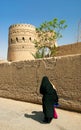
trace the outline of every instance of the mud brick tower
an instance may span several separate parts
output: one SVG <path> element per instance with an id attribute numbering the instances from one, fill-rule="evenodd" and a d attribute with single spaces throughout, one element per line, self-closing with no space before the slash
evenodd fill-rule
<path id="1" fill-rule="evenodd" d="M 13 24 L 15 25 L 11 25 L 9 28 L 8 41 L 8 53 L 7 57 L 8 61 L 12 61 L 23 60 L 31 60 L 35 58 L 33 56 L 32 53 L 34 54 L 36 51 L 34 45 L 32 41 L 36 38 L 36 35 L 35 26 L 28 24 Z"/>

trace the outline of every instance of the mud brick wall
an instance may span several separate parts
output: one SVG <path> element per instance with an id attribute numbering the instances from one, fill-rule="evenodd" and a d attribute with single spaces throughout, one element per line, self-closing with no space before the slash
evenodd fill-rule
<path id="1" fill-rule="evenodd" d="M 31 60 L 15 62 L 6 62 L 0 63 L 0 97 L 9 98 L 13 99 L 18 100 L 35 103 L 41 104 L 42 95 L 40 95 L 39 90 L 42 78 L 46 74 L 49 78 L 55 85 L 56 86 L 59 97 L 60 108 L 61 108 L 74 111 L 81 112 L 81 55 L 79 54 L 76 55 L 62 56 L 51 58 L 36 60 Z"/>
<path id="2" fill-rule="evenodd" d="M 77 43 L 69 44 L 66 45 L 60 46 L 58 46 L 56 50 L 57 50 L 55 55 L 58 56 L 70 55 L 77 54 L 81 54 L 81 42 Z"/>

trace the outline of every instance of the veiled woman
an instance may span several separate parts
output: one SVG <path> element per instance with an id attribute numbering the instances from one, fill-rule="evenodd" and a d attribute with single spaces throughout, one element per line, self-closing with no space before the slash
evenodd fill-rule
<path id="1" fill-rule="evenodd" d="M 50 123 L 53 117 L 54 107 L 54 105 L 57 101 L 58 103 L 58 96 L 56 90 L 54 89 L 52 84 L 49 80 L 47 76 L 44 76 L 42 79 L 42 81 L 40 87 L 40 93 L 44 96 L 42 98 L 42 102 L 44 117 L 44 122 L 49 123 Z"/>

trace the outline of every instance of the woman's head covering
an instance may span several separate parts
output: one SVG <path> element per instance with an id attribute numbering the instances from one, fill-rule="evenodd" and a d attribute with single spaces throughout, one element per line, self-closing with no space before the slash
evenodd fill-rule
<path id="1" fill-rule="evenodd" d="M 48 93 L 48 94 L 53 92 L 53 87 L 47 76 L 44 76 L 42 79 L 41 86 L 42 87 L 40 87 L 43 93 Z"/>
<path id="2" fill-rule="evenodd" d="M 46 85 L 51 84 L 47 76 L 44 76 L 42 79 L 42 84 L 46 86 Z"/>
<path id="3" fill-rule="evenodd" d="M 46 94 L 47 95 L 53 95 L 55 101 L 56 99 L 58 102 L 58 98 L 56 90 L 53 88 L 53 86 L 49 80 L 47 76 L 44 76 L 42 79 L 41 85 L 40 88 L 40 93 L 44 95 Z"/>
<path id="4" fill-rule="evenodd" d="M 49 80 L 47 76 L 44 76 L 42 79 L 42 85 L 46 85 L 44 86 L 49 85 L 53 87 L 53 89 L 57 90 L 56 89 L 55 85 L 53 85 L 53 83 Z"/>

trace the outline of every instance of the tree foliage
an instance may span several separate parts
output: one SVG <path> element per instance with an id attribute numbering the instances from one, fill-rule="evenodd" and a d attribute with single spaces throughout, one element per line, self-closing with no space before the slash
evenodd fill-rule
<path id="1" fill-rule="evenodd" d="M 55 52 L 56 47 L 55 46 L 55 42 L 61 38 L 62 38 L 62 30 L 63 30 L 68 26 L 64 23 L 67 21 L 63 20 L 60 20 L 60 21 L 56 18 L 55 18 L 52 20 L 47 22 L 46 20 L 44 23 L 42 23 L 37 29 L 36 27 L 36 32 L 38 36 L 38 38 L 36 39 L 34 39 L 34 43 L 36 48 L 37 48 L 37 51 L 34 57 L 37 58 L 42 57 L 40 58 L 44 57 L 54 56 L 52 55 L 54 55 L 56 51 Z M 48 48 L 48 53 L 46 52 L 47 50 Z"/>

